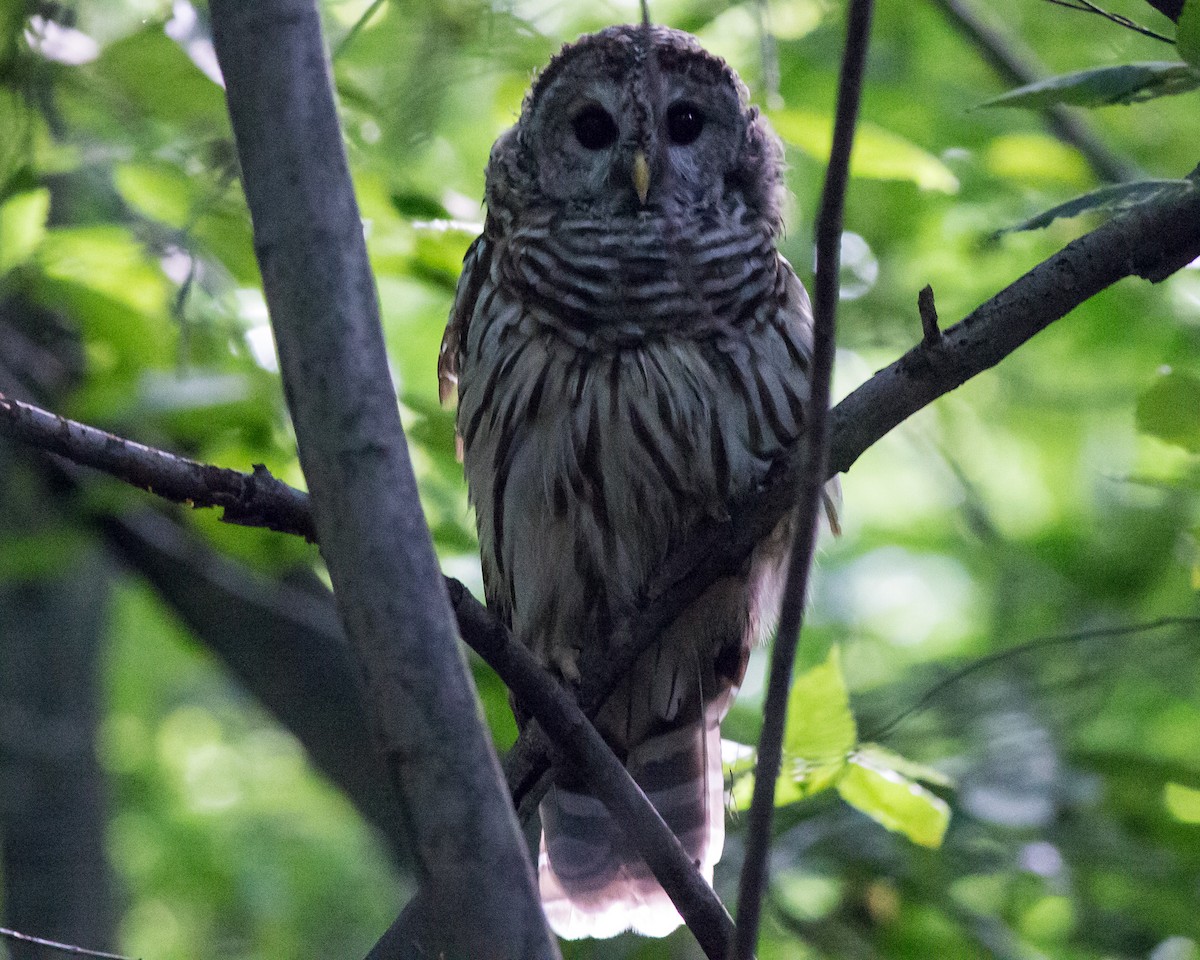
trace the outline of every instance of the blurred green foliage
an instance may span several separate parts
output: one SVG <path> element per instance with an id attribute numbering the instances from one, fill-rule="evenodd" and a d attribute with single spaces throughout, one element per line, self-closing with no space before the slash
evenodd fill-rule
<path id="1" fill-rule="evenodd" d="M 897 809 L 878 768 L 933 782 L 928 796 L 951 811 L 942 847 L 929 850 L 879 826 L 826 790 L 780 809 L 775 878 L 760 957 L 1196 958 L 1200 927 L 1200 627 L 1189 621 L 1120 634 L 1109 628 L 1195 614 L 1200 575 L 1200 272 L 1189 268 L 1157 287 L 1129 280 L 1097 296 L 1005 361 L 886 436 L 844 479 L 843 537 L 824 544 L 800 663 L 813 671 L 836 643 L 853 714 L 843 751 L 874 742 L 844 793 L 861 806 Z M 20 296 L 49 309 L 78 334 L 87 372 L 59 411 L 199 459 L 247 470 L 255 462 L 300 485 L 204 10 L 184 0 L 106 0 L 30 7 L 0 2 L 0 304 Z M 123 882 L 122 951 L 151 959 L 364 955 L 410 889 L 348 805 L 307 770 L 300 751 L 199 652 L 144 586 L 120 580 L 107 657 L 108 703 L 100 749 L 113 785 L 110 850 Z M 492 139 L 513 121 L 533 70 L 579 32 L 636 17 L 634 6 L 531 0 L 438 0 L 425 4 L 344 0 L 323 5 L 349 153 L 378 284 L 393 371 L 431 528 L 448 572 L 479 586 L 473 527 L 455 454 L 452 415 L 438 407 L 433 365 L 462 255 L 482 220 L 483 169 Z M 848 208 L 837 388 L 843 395 L 920 338 L 916 291 L 932 283 L 944 323 L 952 322 L 1097 221 L 1102 204 L 1076 204 L 1031 232 L 996 234 L 1101 186 L 1081 156 L 1046 132 L 1036 111 L 974 108 L 1004 92 L 979 54 L 930 3 L 879 4 Z M 825 0 L 665 0 L 651 5 L 657 20 L 692 31 L 739 70 L 787 142 L 791 204 L 783 250 L 806 277 L 842 38 L 842 5 Z M 1171 60 L 1171 76 L 1194 77 L 1171 47 L 1099 19 L 1036 0 L 1014 0 L 991 11 L 1058 74 Z M 1155 180 L 1180 180 L 1198 163 L 1198 93 L 1090 111 L 1086 116 L 1110 147 Z M 305 544 L 192 515 L 188 522 L 216 548 L 270 573 L 319 562 Z M 79 533 L 66 528 L 0 544 L 0 576 L 49 576 Z M 633 939 L 566 945 L 566 957 L 696 957 L 695 946 L 683 931 L 662 942 Z M 749 744 L 757 733 L 765 659 L 757 653 L 725 735 Z M 502 685 L 475 663 L 485 713 L 501 747 L 516 735 Z M 731 903 L 742 842 L 735 815 L 716 887 Z M 1171 36 L 1174 27 L 1142 2 L 1113 0 L 1114 8 Z M 778 89 L 766 89 L 762 32 L 764 9 L 778 66 Z M 104 487 L 109 505 L 144 503 L 142 492 Z"/>

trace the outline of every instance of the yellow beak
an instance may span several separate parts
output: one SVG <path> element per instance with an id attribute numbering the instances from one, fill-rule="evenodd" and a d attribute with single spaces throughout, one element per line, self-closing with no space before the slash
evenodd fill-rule
<path id="1" fill-rule="evenodd" d="M 650 168 L 645 153 L 639 149 L 634 153 L 632 168 L 632 181 L 640 202 L 643 207 L 646 203 L 650 184 Z"/>

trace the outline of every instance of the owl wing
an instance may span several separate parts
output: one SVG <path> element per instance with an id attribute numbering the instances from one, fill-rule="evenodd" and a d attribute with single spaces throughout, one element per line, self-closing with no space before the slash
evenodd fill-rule
<path id="1" fill-rule="evenodd" d="M 494 245 L 485 232 L 475 239 L 466 252 L 454 302 L 440 348 L 437 367 L 440 401 L 446 408 L 456 404 L 459 372 L 459 357 L 461 344 L 466 340 L 470 319 L 474 313 L 480 291 L 490 271 Z M 461 436 L 458 440 L 460 462 L 462 458 Z"/>
<path id="2" fill-rule="evenodd" d="M 468 339 L 470 321 L 475 313 L 478 300 L 490 274 L 496 241 L 486 232 L 475 239 L 466 252 L 454 302 L 439 351 L 437 370 L 440 401 L 445 408 L 457 407 L 462 348 Z M 489 610 L 493 611 L 506 625 L 511 626 L 511 603 L 506 585 L 493 574 L 493 566 L 485 560 L 483 566 L 485 597 Z M 456 423 L 456 454 L 460 463 L 464 457 L 463 439 L 460 426 Z"/>
<path id="3" fill-rule="evenodd" d="M 779 260 L 786 278 L 785 293 L 781 300 L 779 320 L 791 342 L 802 346 L 804 360 L 802 367 L 807 378 L 810 370 L 812 331 L 814 321 L 810 299 L 806 290 L 788 261 L 780 254 Z M 841 536 L 840 516 L 841 498 L 841 488 L 839 479 L 835 477 L 825 484 L 822 496 L 822 506 L 829 530 L 835 536 Z"/>

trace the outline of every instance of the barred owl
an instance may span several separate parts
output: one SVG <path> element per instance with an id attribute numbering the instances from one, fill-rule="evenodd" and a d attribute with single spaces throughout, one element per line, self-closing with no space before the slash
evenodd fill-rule
<path id="1" fill-rule="evenodd" d="M 808 388 L 811 322 L 807 292 L 774 245 L 780 229 L 781 147 L 732 69 L 684 32 L 646 25 L 611 27 L 565 47 L 536 79 L 515 125 L 496 141 L 486 171 L 486 229 L 468 250 L 438 364 L 444 398 L 458 386 L 457 423 L 471 501 L 476 511 L 488 605 L 541 660 L 567 682 L 578 682 L 581 650 L 606 645 L 616 622 L 636 609 L 656 569 L 699 521 L 722 516 L 729 502 L 761 482 L 774 459 L 801 435 Z M 782 528 L 758 546 L 747 568 L 714 584 L 646 652 L 596 716 L 597 727 L 709 880 L 725 839 L 719 724 L 743 676 L 751 645 L 773 614 L 787 539 Z M 626 929 L 663 936 L 682 920 L 601 804 L 572 771 L 562 770 L 541 804 L 540 889 L 550 924 L 563 937 L 610 936 Z"/>

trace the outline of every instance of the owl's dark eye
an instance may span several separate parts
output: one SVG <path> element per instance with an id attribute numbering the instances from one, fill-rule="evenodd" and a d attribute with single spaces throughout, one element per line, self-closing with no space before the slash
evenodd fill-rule
<path id="1" fill-rule="evenodd" d="M 693 143 L 700 135 L 704 127 L 705 119 L 703 112 L 694 104 L 684 100 L 673 105 L 668 109 L 666 119 L 668 137 L 673 144 L 682 146 Z"/>
<path id="2" fill-rule="evenodd" d="M 572 130 L 577 140 L 585 149 L 594 151 L 604 149 L 612 145 L 618 137 L 618 128 L 612 116 L 601 107 L 595 104 L 589 104 L 577 112 L 572 120 Z"/>

